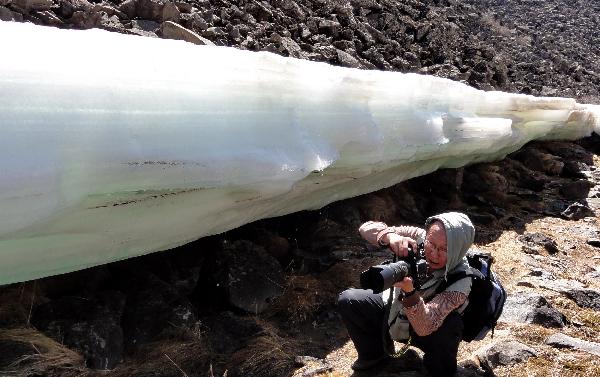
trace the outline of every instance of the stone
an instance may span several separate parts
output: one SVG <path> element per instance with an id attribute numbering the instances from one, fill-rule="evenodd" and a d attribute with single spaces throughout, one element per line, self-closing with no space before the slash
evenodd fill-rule
<path id="1" fill-rule="evenodd" d="M 268 308 L 273 301 L 283 293 L 284 280 L 282 268 L 278 261 L 267 253 L 265 249 L 248 241 L 236 241 L 224 244 L 223 257 L 220 261 L 224 268 L 221 272 L 220 280 L 227 293 L 228 299 L 231 305 L 248 313 L 256 314 L 261 313 Z"/>
<path id="2" fill-rule="evenodd" d="M 199 45 L 210 45 L 214 46 L 213 42 L 205 38 L 200 36 L 192 31 L 181 26 L 171 21 L 166 21 L 161 24 L 160 28 L 160 32 L 163 38 L 181 40 Z"/>
<path id="3" fill-rule="evenodd" d="M 600 239 L 596 238 L 591 238 L 586 241 L 588 245 L 590 245 L 594 247 L 600 247 Z"/>
<path id="4" fill-rule="evenodd" d="M 24 17 L 20 14 L 16 12 L 14 12 L 7 8 L 3 6 L 0 6 L 0 21 L 11 21 L 22 22 Z"/>
<path id="5" fill-rule="evenodd" d="M 573 289 L 567 290 L 564 294 L 571 299 L 576 302 L 577 305 L 581 307 L 588 308 L 598 311 L 600 311 L 600 292 L 592 289 L 582 288 Z"/>
<path id="6" fill-rule="evenodd" d="M 506 322 L 528 323 L 537 324 L 549 328 L 561 328 L 565 326 L 566 318 L 563 314 L 551 306 L 549 302 L 542 296 L 535 294 L 518 294 L 509 295 L 505 303 L 502 315 L 499 320 Z"/>
<path id="7" fill-rule="evenodd" d="M 36 17 L 42 21 L 45 25 L 57 26 L 64 25 L 63 21 L 50 11 L 43 11 L 39 12 L 32 12 L 32 15 Z"/>
<path id="8" fill-rule="evenodd" d="M 127 15 L 123 12 L 111 6 L 104 4 L 97 4 L 92 8 L 92 12 L 105 12 L 109 17 L 112 16 L 116 16 L 120 19 L 126 19 Z"/>
<path id="9" fill-rule="evenodd" d="M 518 240 L 523 243 L 530 248 L 535 248 L 535 246 L 540 246 L 544 248 L 547 252 L 551 254 L 555 254 L 559 252 L 559 249 L 556 242 L 552 238 L 545 234 L 541 233 L 526 233 L 523 235 L 518 237 Z"/>
<path id="10" fill-rule="evenodd" d="M 562 185 L 559 190 L 560 194 L 565 198 L 569 200 L 575 200 L 587 198 L 590 188 L 594 185 L 586 179 L 581 179 L 576 181 L 568 182 Z"/>
<path id="11" fill-rule="evenodd" d="M 587 205 L 577 202 L 575 202 L 567 207 L 563 212 L 562 211 L 560 215 L 567 219 L 576 221 L 582 219 L 586 217 L 594 217 L 595 215 L 594 211 Z"/>
<path id="12" fill-rule="evenodd" d="M 514 154 L 514 156 L 517 160 L 521 161 L 526 167 L 532 170 L 542 172 L 552 176 L 557 176 L 561 174 L 564 164 L 559 157 L 546 153 L 545 153 L 533 148 L 526 148 Z"/>
<path id="13" fill-rule="evenodd" d="M 123 330 L 120 325 L 122 312 L 125 305 L 125 295 L 117 291 L 105 291 L 90 297 L 83 297 L 65 296 L 51 301 L 36 308 L 32 316 L 32 323 L 39 329 L 57 341 L 80 352 L 84 357 L 88 367 L 96 369 L 113 369 L 121 360 L 124 348 Z"/>
<path id="14" fill-rule="evenodd" d="M 500 366 L 508 366 L 520 363 L 533 356 L 537 356 L 539 354 L 534 349 L 522 343 L 515 341 L 501 341 L 483 347 L 475 352 L 476 357 L 478 358 L 482 365 L 486 366 L 490 369 Z"/>
<path id="15" fill-rule="evenodd" d="M 589 353 L 595 355 L 600 356 L 600 344 L 579 339 L 568 336 L 561 333 L 557 333 L 552 335 L 546 340 L 546 344 L 553 346 L 553 347 L 562 349 L 565 348 L 572 348 Z"/>
<path id="16" fill-rule="evenodd" d="M 53 0 L 12 0 L 11 3 L 22 9 L 27 12 L 36 11 L 46 11 L 51 9 L 54 5 Z"/>
<path id="17" fill-rule="evenodd" d="M 578 161 L 566 161 L 564 165 L 563 169 L 561 173 L 561 176 L 572 178 L 588 178 L 588 174 L 585 173 L 590 169 L 588 165 L 582 162 Z"/>
<path id="18" fill-rule="evenodd" d="M 133 351 L 145 343 L 156 340 L 163 336 L 167 336 L 174 331 L 182 329 L 190 329 L 196 324 L 196 317 L 194 307 L 186 296 L 179 293 L 177 289 L 159 278 L 155 274 L 147 272 L 139 272 L 121 285 L 128 285 L 130 290 L 127 295 L 127 303 L 122 316 L 122 323 L 125 340 L 125 350 Z"/>
<path id="19" fill-rule="evenodd" d="M 162 10 L 162 21 L 169 21 L 178 22 L 180 18 L 181 13 L 178 7 L 175 3 L 170 2 L 166 2 Z"/>
<path id="20" fill-rule="evenodd" d="M 337 49 L 337 57 L 339 64 L 346 67 L 355 68 L 359 68 L 361 67 L 361 63 L 354 57 L 350 54 L 346 52 L 339 49 Z"/>
<path id="21" fill-rule="evenodd" d="M 321 20 L 318 25 L 318 29 L 320 33 L 326 34 L 326 35 L 335 37 L 338 33 L 338 32 L 341 28 L 341 26 L 339 22 L 328 20 Z"/>

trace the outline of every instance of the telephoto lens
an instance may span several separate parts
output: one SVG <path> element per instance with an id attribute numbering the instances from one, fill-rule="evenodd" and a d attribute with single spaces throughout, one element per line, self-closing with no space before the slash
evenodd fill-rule
<path id="1" fill-rule="evenodd" d="M 400 261 L 391 263 L 372 266 L 360 274 L 360 280 L 361 288 L 366 289 L 371 289 L 375 294 L 380 293 L 392 287 L 397 282 L 402 281 L 405 277 L 410 275 L 411 266 L 406 261 Z"/>

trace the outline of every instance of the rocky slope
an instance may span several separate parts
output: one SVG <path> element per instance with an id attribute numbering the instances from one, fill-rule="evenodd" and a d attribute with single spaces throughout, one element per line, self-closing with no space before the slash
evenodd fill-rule
<path id="1" fill-rule="evenodd" d="M 428 215 L 450 209 L 466 211 L 477 225 L 477 247 L 491 251 L 498 261 L 496 269 L 512 295 L 494 338 L 461 346 L 461 375 L 535 376 L 600 374 L 599 346 L 592 342 L 600 335 L 598 222 L 600 168 L 598 136 L 575 143 L 535 143 L 499 162 L 436 172 L 372 194 L 332 204 L 319 211 L 301 213 L 260 222 L 174 250 L 62 276 L 0 288 L 0 375 L 109 376 L 348 376 L 355 352 L 335 312 L 336 293 L 358 283 L 358 273 L 388 255 L 366 246 L 355 231 L 360 223 L 372 218 L 394 223 L 421 224 Z M 124 33 L 189 40 L 194 43 L 225 45 L 359 68 L 428 73 L 466 82 L 477 88 L 576 98 L 581 102 L 600 103 L 598 4 L 592 1 L 387 1 L 365 0 L 341 1 L 197 1 L 127 0 L 123 2 L 89 2 L 85 0 L 0 0 L 0 19 L 22 21 L 66 28 L 101 28 Z M 420 375 L 420 355 L 413 350 L 377 371 L 360 375 Z"/>

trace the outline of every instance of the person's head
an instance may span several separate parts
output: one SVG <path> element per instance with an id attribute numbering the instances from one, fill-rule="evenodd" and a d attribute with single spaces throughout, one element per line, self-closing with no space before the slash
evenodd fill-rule
<path id="1" fill-rule="evenodd" d="M 443 268 L 446 266 L 447 258 L 447 241 L 446 232 L 443 223 L 438 220 L 434 220 L 427 228 L 424 245 L 425 253 L 425 257 L 431 268 L 435 270 Z"/>
<path id="2" fill-rule="evenodd" d="M 446 273 L 450 271 L 462 261 L 474 240 L 475 229 L 469 218 L 464 214 L 456 212 L 449 212 L 430 217 L 426 221 L 425 256 L 432 269 L 437 270 L 445 268 Z"/>

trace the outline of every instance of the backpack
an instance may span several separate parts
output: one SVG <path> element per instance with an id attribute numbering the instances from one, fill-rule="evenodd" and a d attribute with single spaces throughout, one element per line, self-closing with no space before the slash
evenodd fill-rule
<path id="1" fill-rule="evenodd" d="M 478 271 L 464 272 L 448 275 L 446 282 L 442 283 L 437 289 L 437 293 L 441 292 L 454 283 L 468 276 L 472 277 L 472 285 L 470 293 L 468 297 L 469 302 L 462 314 L 464 326 L 463 335 L 463 340 L 469 342 L 475 340 L 482 340 L 491 329 L 493 338 L 494 329 L 501 314 L 506 300 L 506 292 L 501 283 L 497 275 L 491 270 L 491 266 L 494 260 L 491 254 L 478 250 L 468 250 L 466 257 L 470 266 Z"/>

